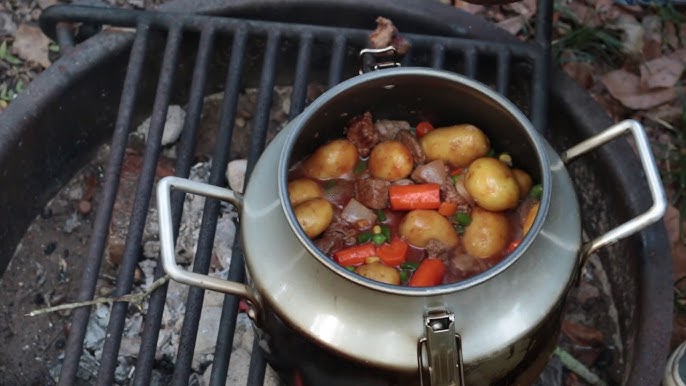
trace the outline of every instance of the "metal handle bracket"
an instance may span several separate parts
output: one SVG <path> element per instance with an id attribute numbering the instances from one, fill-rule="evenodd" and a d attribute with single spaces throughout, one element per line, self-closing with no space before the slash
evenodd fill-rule
<path id="1" fill-rule="evenodd" d="M 248 314 L 251 318 L 255 319 L 260 304 L 256 291 L 251 287 L 243 283 L 233 282 L 198 273 L 188 271 L 178 266 L 176 262 L 173 233 L 170 196 L 173 189 L 210 198 L 217 199 L 228 202 L 235 206 L 240 214 L 242 206 L 242 196 L 234 191 L 216 186 L 177 177 L 170 176 L 160 180 L 157 187 L 157 198 L 159 222 L 161 259 L 164 270 L 175 281 L 189 285 L 243 297 L 251 304 Z"/>
<path id="2" fill-rule="evenodd" d="M 418 341 L 417 351 L 420 385 L 424 386 L 424 367 L 423 354 L 425 346 L 428 359 L 428 373 L 431 386 L 465 386 L 461 339 L 460 335 L 455 332 L 454 313 L 444 309 L 426 311 L 424 316 L 425 336 Z"/>
<path id="3" fill-rule="evenodd" d="M 614 125 L 600 133 L 579 143 L 561 154 L 562 161 L 567 164 L 578 158 L 624 134 L 631 133 L 634 137 L 639 157 L 647 180 L 653 203 L 648 210 L 602 235 L 583 244 L 580 253 L 580 261 L 582 265 L 590 255 L 602 247 L 610 245 L 643 229 L 657 221 L 664 215 L 667 205 L 667 201 L 655 160 L 651 151 L 648 138 L 641 124 L 634 120 L 625 120 Z"/>

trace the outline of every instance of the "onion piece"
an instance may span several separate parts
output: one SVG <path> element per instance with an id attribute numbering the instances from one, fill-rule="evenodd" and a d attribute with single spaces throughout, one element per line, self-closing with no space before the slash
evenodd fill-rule
<path id="1" fill-rule="evenodd" d="M 474 206 L 475 201 L 474 200 L 469 193 L 468 193 L 464 184 L 464 178 L 459 178 L 454 185 L 456 190 L 458 194 L 464 198 L 469 204 L 470 206 Z"/>
<path id="2" fill-rule="evenodd" d="M 365 228 L 371 226 L 377 218 L 376 213 L 362 204 L 352 197 L 341 213 L 341 216 L 344 220 L 361 228 Z"/>
<path id="3" fill-rule="evenodd" d="M 396 181 L 395 181 L 390 185 L 396 185 L 401 186 L 412 185 L 416 184 L 411 179 L 405 178 L 404 179 L 400 179 Z"/>
<path id="4" fill-rule="evenodd" d="M 432 183 L 442 185 L 446 179 L 447 175 L 446 169 L 445 165 L 443 161 L 439 159 L 431 162 L 424 165 L 417 166 L 411 176 L 411 179 L 420 183 Z"/>

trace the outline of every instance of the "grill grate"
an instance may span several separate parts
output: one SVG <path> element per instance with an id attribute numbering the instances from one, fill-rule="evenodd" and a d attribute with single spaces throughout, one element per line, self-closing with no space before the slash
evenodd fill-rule
<path id="1" fill-rule="evenodd" d="M 130 293 L 154 182 L 155 169 L 161 148 L 160 143 L 170 100 L 176 86 L 175 80 L 183 38 L 197 39 L 197 48 L 185 120 L 175 168 L 177 176 L 188 177 L 192 164 L 196 133 L 207 88 L 208 70 L 221 37 L 231 38 L 230 57 L 226 73 L 221 118 L 209 183 L 223 185 L 237 108 L 237 102 L 245 75 L 245 54 L 256 37 L 264 42 L 258 99 L 248 156 L 247 178 L 265 147 L 273 87 L 276 83 L 278 64 L 284 50 L 297 49 L 297 54 L 289 118 L 293 118 L 305 108 L 307 89 L 315 48 L 324 45 L 328 48 L 328 87 L 334 86 L 350 74 L 350 53 L 365 48 L 369 31 L 358 29 L 259 21 L 212 16 L 100 8 L 64 5 L 50 8 L 41 16 L 41 26 L 46 33 L 59 39 L 62 46 L 73 50 L 75 38 L 69 25 L 91 25 L 136 28 L 103 185 L 102 200 L 96 212 L 93 237 L 90 241 L 85 270 L 77 301 L 93 299 L 105 247 L 127 141 L 138 99 L 144 66 L 154 58 L 149 57 L 149 49 L 160 32 L 166 36 L 142 170 L 138 181 L 125 248 L 114 297 Z M 506 97 L 511 93 L 513 74 L 530 89 L 530 98 L 518 103 L 539 130 L 546 127 L 550 65 L 550 39 L 551 1 L 539 0 L 535 44 L 474 40 L 464 38 L 403 33 L 404 37 L 412 43 L 412 49 L 403 60 L 403 65 L 424 66 L 447 69 L 484 81 Z M 133 381 L 137 386 L 150 384 L 167 289 L 166 285 L 151 294 Z M 202 289 L 190 287 L 172 382 L 175 386 L 188 384 L 204 294 Z M 210 385 L 225 385 L 238 309 L 238 298 L 225 295 L 214 356 Z M 112 384 L 128 306 L 125 301 L 113 304 L 97 384 Z M 74 312 L 59 384 L 72 386 L 75 382 L 90 312 L 90 307 L 81 307 Z M 220 202 L 208 199 L 205 204 L 194 265 L 194 272 L 208 273 Z M 266 362 L 259 346 L 255 342 L 249 376 L 248 385 L 263 384 Z M 242 249 L 237 241 L 234 247 L 228 278 L 234 281 L 245 281 Z M 177 236 L 183 207 L 184 193 L 174 192 L 172 196 L 172 214 L 175 236 Z M 482 79 L 486 74 L 482 67 L 488 67 L 494 75 L 491 79 Z M 155 280 L 165 275 L 159 264 L 155 272 Z"/>

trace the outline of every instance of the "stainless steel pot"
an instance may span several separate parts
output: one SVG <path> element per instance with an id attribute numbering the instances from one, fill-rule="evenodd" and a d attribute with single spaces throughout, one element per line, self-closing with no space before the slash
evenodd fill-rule
<path id="1" fill-rule="evenodd" d="M 394 68 L 364 74 L 343 82 L 319 97 L 274 139 L 255 166 L 244 196 L 223 188 L 172 177 L 161 180 L 158 187 L 162 264 L 172 280 L 243 297 L 251 303 L 250 317 L 270 335 L 267 319 L 273 315 L 316 345 L 370 367 L 415 374 L 420 371 L 431 385 L 518 383 L 535 378 L 555 345 L 565 296 L 586 258 L 598 249 L 633 234 L 661 218 L 667 204 L 649 144 L 641 125 L 634 121 L 624 121 L 558 155 L 534 129 L 529 121 L 513 104 L 484 85 L 452 73 L 424 68 Z M 320 252 L 302 231 L 289 204 L 286 187 L 288 168 L 328 140 L 340 137 L 348 119 L 369 109 L 375 118 L 428 120 L 438 125 L 470 122 L 485 131 L 496 149 L 507 149 L 520 166 L 544 186 L 539 212 L 529 233 L 514 252 L 496 266 L 465 281 L 425 289 L 386 285 L 351 273 Z M 601 236 L 582 244 L 578 201 L 565 164 L 625 133 L 633 134 L 654 204 L 644 213 Z M 172 188 L 233 203 L 240 213 L 241 233 L 249 280 L 249 286 L 186 271 L 175 263 L 169 195 Z M 527 371 L 522 371 L 523 362 L 529 362 Z"/>

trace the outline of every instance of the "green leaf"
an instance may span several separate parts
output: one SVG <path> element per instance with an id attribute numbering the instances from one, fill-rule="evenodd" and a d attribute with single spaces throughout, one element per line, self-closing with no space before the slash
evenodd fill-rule
<path id="1" fill-rule="evenodd" d="M 7 54 L 7 41 L 3 41 L 1 45 L 0 43 L 0 59 L 4 59 Z"/>
<path id="2" fill-rule="evenodd" d="M 56 42 L 52 41 L 51 40 L 48 46 L 49 51 L 54 52 L 59 52 L 60 50 L 60 46 Z"/>
<path id="3" fill-rule="evenodd" d="M 10 54 L 6 54 L 4 58 L 3 59 L 7 62 L 13 65 L 17 65 L 22 64 L 22 60 Z"/>
<path id="4" fill-rule="evenodd" d="M 23 80 L 19 79 L 16 84 L 14 88 L 17 94 L 23 91 L 24 87 L 24 83 Z"/>

